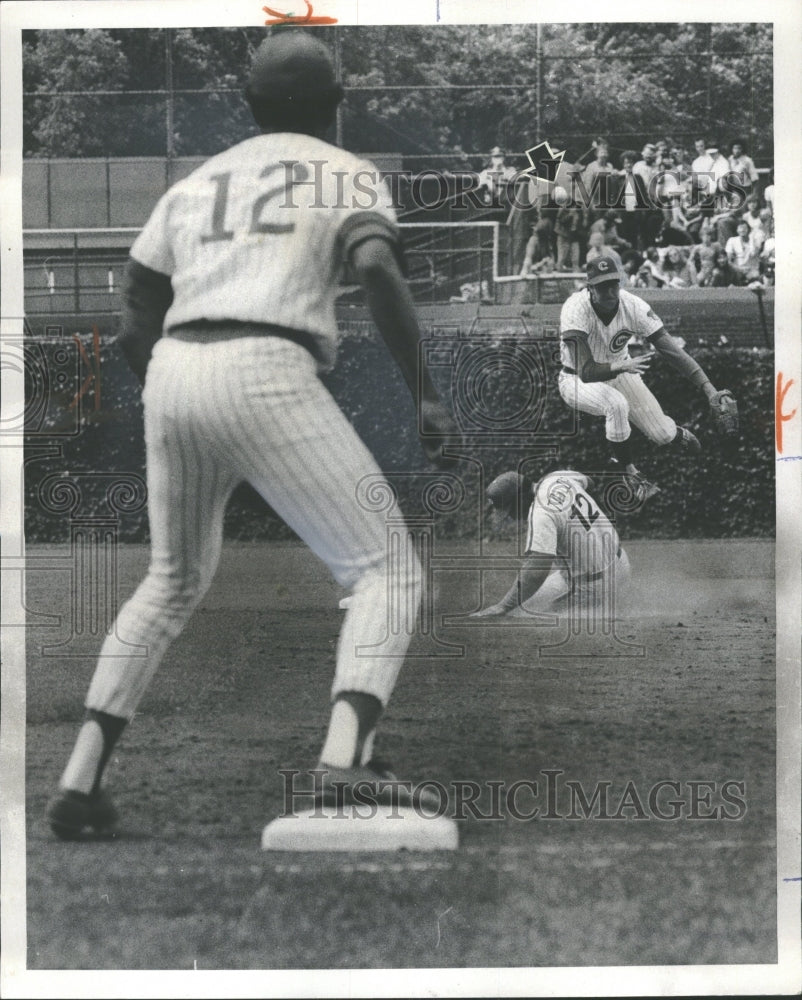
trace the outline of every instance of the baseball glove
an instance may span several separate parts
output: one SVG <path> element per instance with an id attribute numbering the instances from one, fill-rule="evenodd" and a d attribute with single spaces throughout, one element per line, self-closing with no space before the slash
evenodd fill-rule
<path id="1" fill-rule="evenodd" d="M 738 405 L 736 400 L 729 390 L 721 390 L 710 399 L 711 416 L 715 430 L 720 436 L 732 436 L 738 433 L 739 425 Z"/>

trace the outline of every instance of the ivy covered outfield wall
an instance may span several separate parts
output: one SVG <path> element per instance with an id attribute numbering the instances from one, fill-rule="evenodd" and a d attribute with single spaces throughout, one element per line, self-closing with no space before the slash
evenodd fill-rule
<path id="1" fill-rule="evenodd" d="M 60 338 L 31 336 L 24 345 L 28 395 L 25 480 L 26 532 L 29 541 L 68 541 L 72 523 L 109 514 L 109 487 L 117 480 L 124 484 L 113 512 L 120 541 L 147 540 L 147 514 L 137 492 L 137 478 L 145 475 L 140 389 L 115 343 L 116 318 L 107 317 L 96 322 L 99 335 L 99 393 L 91 327 L 80 326 L 81 354 L 73 338 L 76 325 L 65 320 Z M 445 325 L 424 318 L 425 349 L 437 384 L 465 431 L 464 498 L 454 510 L 438 515 L 438 533 L 445 537 L 475 536 L 482 522 L 481 468 L 485 483 L 505 469 L 520 467 L 533 476 L 556 467 L 571 467 L 596 474 L 609 468 L 602 420 L 572 413 L 557 394 L 557 340 L 552 331 L 532 331 L 510 317 L 454 322 L 455 311 L 439 314 L 453 318 Z M 742 430 L 738 440 L 723 442 L 713 434 L 705 399 L 663 362 L 655 361 L 645 378 L 667 413 L 696 432 L 704 447 L 699 457 L 656 448 L 635 430 L 632 434 L 638 466 L 663 489 L 643 509 L 616 517 L 623 537 L 679 538 L 770 537 L 774 535 L 773 352 L 766 349 L 686 344 L 718 388 L 730 388 L 739 400 Z M 403 509 L 411 515 L 420 512 L 421 489 L 437 475 L 422 459 L 410 396 L 387 351 L 362 311 L 356 309 L 343 324 L 337 368 L 325 378 L 331 392 L 397 488 Z M 293 537 L 257 495 L 244 486 L 235 493 L 226 516 L 226 537 L 240 539 Z M 78 484 L 81 500 L 63 488 L 68 480 Z M 82 384 L 85 392 L 77 406 L 70 406 Z"/>

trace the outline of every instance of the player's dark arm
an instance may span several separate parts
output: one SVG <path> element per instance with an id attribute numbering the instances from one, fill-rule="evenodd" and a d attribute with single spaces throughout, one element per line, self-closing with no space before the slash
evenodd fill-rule
<path id="1" fill-rule="evenodd" d="M 514 584 L 503 598 L 496 604 L 474 613 L 471 617 L 501 617 L 512 611 L 536 594 L 550 573 L 554 559 L 554 555 L 538 552 L 532 552 L 527 554 Z"/>
<path id="2" fill-rule="evenodd" d="M 690 381 L 693 385 L 702 390 L 708 400 L 715 396 L 717 391 L 704 371 L 698 363 L 680 347 L 676 340 L 668 334 L 663 327 L 647 338 L 657 352 L 676 370 Z"/>
<path id="3" fill-rule="evenodd" d="M 651 359 L 647 356 L 641 356 L 634 358 L 623 358 L 610 363 L 597 362 L 593 359 L 589 345 L 587 333 L 583 331 L 571 330 L 562 334 L 562 339 L 567 345 L 571 354 L 573 362 L 572 366 L 575 372 L 583 382 L 597 382 L 611 380 L 623 372 L 639 374 L 647 369 Z"/>
<path id="4" fill-rule="evenodd" d="M 146 372 L 154 345 L 162 335 L 164 317 L 173 299 L 173 293 L 170 277 L 146 267 L 130 257 L 125 271 L 121 328 L 119 343 L 127 362 L 143 385 Z"/>
<path id="5" fill-rule="evenodd" d="M 425 367 L 419 368 L 419 350 L 420 330 L 412 297 L 407 284 L 401 272 L 396 253 L 391 243 L 381 237 L 369 237 L 354 247 L 351 254 L 351 262 L 358 280 L 364 291 L 371 314 L 390 352 L 402 374 L 418 407 L 421 430 L 426 434 L 421 443 L 429 460 L 439 458 L 443 435 L 458 434 L 455 423 L 440 401 L 437 391 Z"/>

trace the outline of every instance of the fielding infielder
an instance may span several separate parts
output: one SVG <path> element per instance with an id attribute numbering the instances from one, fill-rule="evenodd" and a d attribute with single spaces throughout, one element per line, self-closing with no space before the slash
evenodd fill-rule
<path id="1" fill-rule="evenodd" d="M 615 528 L 587 491 L 590 484 L 588 477 L 571 469 L 548 473 L 536 485 L 517 472 L 505 472 L 494 480 L 487 489 L 487 496 L 492 506 L 504 515 L 527 523 L 525 560 L 516 582 L 498 603 L 474 613 L 471 617 L 523 616 L 537 612 L 557 613 L 572 610 L 586 610 L 604 605 L 612 610 L 615 602 L 623 596 L 630 577 L 629 561 Z"/>
<path id="2" fill-rule="evenodd" d="M 640 501 L 644 501 L 660 490 L 641 476 L 633 462 L 630 446 L 631 423 L 657 445 L 698 453 L 702 447 L 694 434 L 665 414 L 657 400 L 642 380 L 641 373 L 647 370 L 653 354 L 630 358 L 627 345 L 633 335 L 644 337 L 663 358 L 705 394 L 712 409 L 720 395 L 698 363 L 686 353 L 666 331 L 661 321 L 643 299 L 620 287 L 620 276 L 615 260 L 604 254 L 587 265 L 587 286 L 569 297 L 562 307 L 560 325 L 562 367 L 558 380 L 560 395 L 570 407 L 606 419 L 606 436 L 612 447 L 614 458 L 622 470 L 635 478 Z"/>
<path id="3" fill-rule="evenodd" d="M 374 728 L 390 696 L 407 649 L 420 596 L 420 566 L 406 566 L 388 573 L 383 515 L 364 509 L 356 500 L 357 483 L 380 473 L 376 463 L 317 376 L 333 361 L 336 333 L 334 302 L 344 265 L 349 262 L 363 287 L 377 325 L 417 401 L 427 457 L 438 459 L 444 435 L 456 429 L 426 373 L 417 369 L 418 329 L 411 298 L 399 268 L 399 237 L 389 193 L 381 185 L 365 198 L 373 166 L 321 140 L 343 95 L 326 46 L 309 35 L 286 29 L 263 42 L 255 57 L 246 95 L 262 133 L 214 157 L 164 195 L 131 250 L 123 315 L 122 346 L 129 364 L 143 382 L 152 555 L 149 571 L 104 642 L 86 701 L 87 714 L 47 816 L 56 835 L 75 838 L 88 826 L 100 831 L 116 822 L 116 811 L 101 784 L 104 767 L 171 641 L 178 636 L 210 584 L 220 555 L 224 508 L 236 485 L 246 479 L 329 567 L 338 582 L 353 588 L 353 600 L 341 630 L 332 692 L 333 708 L 320 762 L 330 781 L 374 781 L 383 775 L 371 765 Z M 386 636 L 387 607 L 390 599 L 412 618 Z M 379 656 L 356 655 L 357 648 L 377 647 Z"/>

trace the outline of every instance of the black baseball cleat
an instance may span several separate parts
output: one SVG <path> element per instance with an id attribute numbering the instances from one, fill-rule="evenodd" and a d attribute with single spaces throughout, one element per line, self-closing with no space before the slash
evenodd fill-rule
<path id="1" fill-rule="evenodd" d="M 642 504 L 654 496 L 660 493 L 661 489 L 655 484 L 649 481 L 639 474 L 634 479 L 634 487 L 638 500 Z"/>
<path id="2" fill-rule="evenodd" d="M 46 817 L 53 833 L 63 840 L 80 840 L 88 828 L 94 830 L 95 834 L 111 833 L 118 821 L 119 815 L 107 792 L 100 790 L 89 794 L 67 789 L 59 789 L 47 805 Z"/>
<path id="3" fill-rule="evenodd" d="M 701 453 L 702 447 L 696 436 L 686 427 L 678 426 L 678 443 L 680 450 L 689 452 L 693 454 Z"/>
<path id="4" fill-rule="evenodd" d="M 316 788 L 315 805 L 336 808 L 352 805 L 361 806 L 372 804 L 397 808 L 418 808 L 433 815 L 444 811 L 446 803 L 440 795 L 429 789 L 416 787 L 410 780 L 400 781 L 387 764 L 377 759 L 373 759 L 366 765 L 348 768 L 333 767 L 324 763 L 319 764 L 315 770 L 324 772 L 321 785 Z"/>

